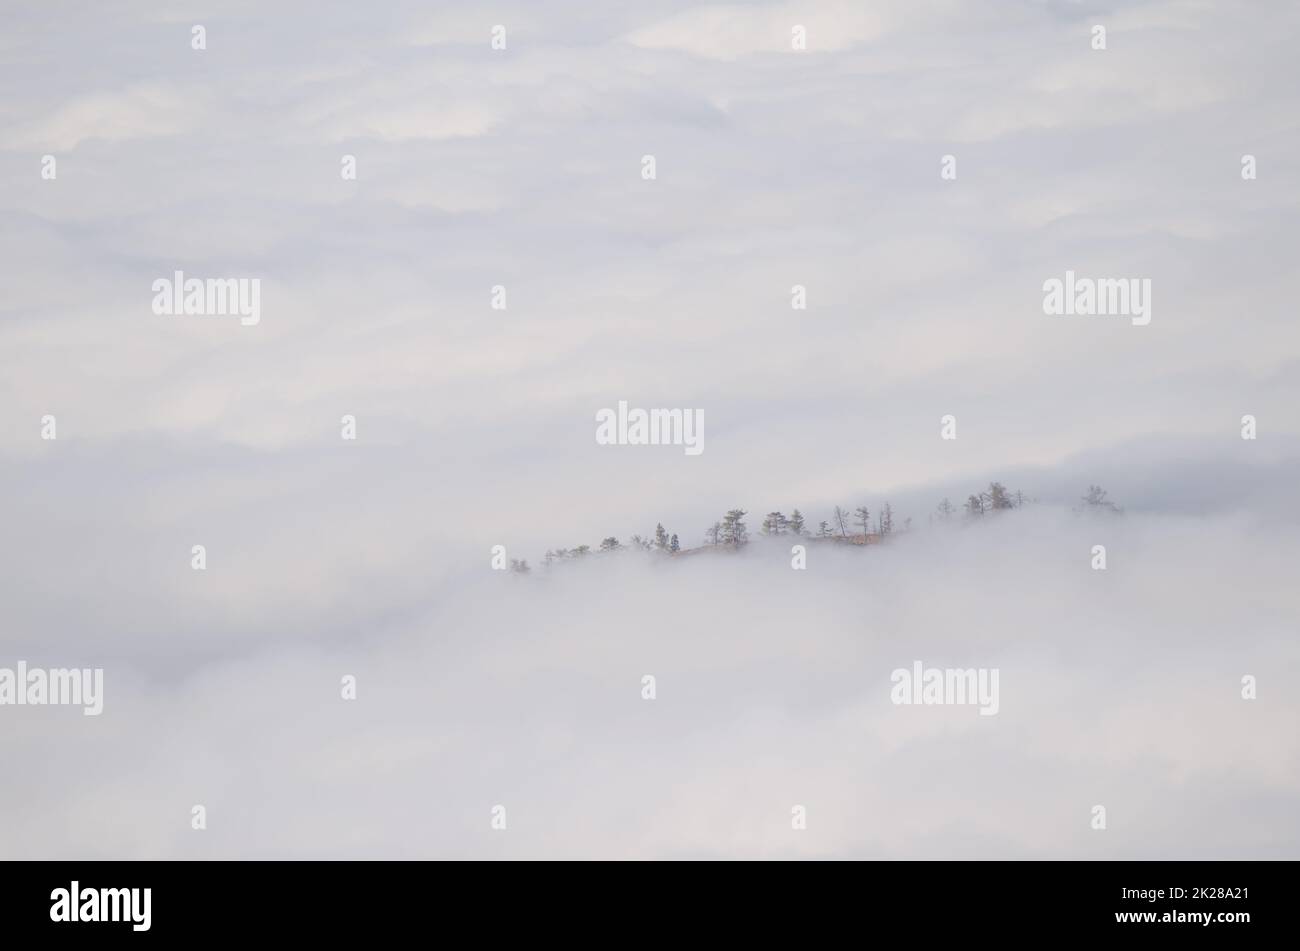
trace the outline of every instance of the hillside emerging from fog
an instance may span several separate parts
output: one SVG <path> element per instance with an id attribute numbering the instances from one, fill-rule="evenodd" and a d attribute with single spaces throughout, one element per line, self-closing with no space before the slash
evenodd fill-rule
<path id="1" fill-rule="evenodd" d="M 863 504 L 851 510 L 836 506 L 829 520 L 820 521 L 813 531 L 800 509 L 793 509 L 788 517 L 780 510 L 765 514 L 758 534 L 764 539 L 784 539 L 794 544 L 866 546 L 880 544 L 895 535 L 907 533 L 913 529 L 913 517 L 897 518 L 890 503 L 885 501 L 876 512 L 873 526 L 871 509 Z M 737 551 L 754 540 L 745 518 L 751 513 L 736 507 L 706 529 L 704 545 L 684 548 L 677 533 L 670 533 L 660 522 L 648 538 L 634 533 L 626 545 L 616 536 L 606 536 L 594 549 L 588 545 L 546 550 L 543 562 L 545 568 L 595 555 L 606 555 L 630 550 L 654 553 L 673 558 Z M 976 524 L 986 516 L 998 516 L 1034 503 L 1021 490 L 1011 494 L 1002 483 L 994 481 L 986 489 L 968 496 L 959 513 L 946 496 L 928 517 L 927 525 Z M 1077 511 L 1093 515 L 1122 513 L 1100 486 L 1090 485 L 1087 494 L 1082 496 Z M 524 575 L 532 570 L 526 559 L 510 559 L 510 570 Z M 505 568 L 504 547 L 494 550 L 494 567 Z"/>

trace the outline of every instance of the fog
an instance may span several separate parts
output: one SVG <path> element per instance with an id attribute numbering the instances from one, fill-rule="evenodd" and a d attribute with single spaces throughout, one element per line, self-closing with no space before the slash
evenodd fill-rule
<path id="1" fill-rule="evenodd" d="M 757 539 L 745 549 L 673 558 L 631 551 L 595 556 L 522 575 L 491 571 L 487 551 L 438 594 L 347 631 L 295 631 L 301 608 L 258 639 L 234 643 L 193 609 L 168 616 L 167 630 L 119 637 L 106 666 L 105 711 L 92 721 L 73 708 L 6 708 L 5 760 L 26 765 L 0 793 L 5 854 L 14 857 L 1067 857 L 1282 857 L 1296 854 L 1300 701 L 1291 686 L 1300 672 L 1290 575 L 1300 554 L 1296 532 L 1268 530 L 1241 516 L 1139 515 L 1097 518 L 1040 506 L 906 533 L 866 548 L 807 542 L 807 569 L 791 568 L 790 539 Z M 999 669 L 1000 711 L 986 718 L 974 706 L 903 706 L 890 703 L 890 672 L 919 660 L 929 666 Z M 156 634 L 207 660 L 158 674 Z M 27 660 L 53 664 L 69 653 L 32 644 Z M 208 809 L 208 829 L 191 831 L 188 809 L 199 802 Z M 1091 568 L 1092 545 L 1107 546 L 1107 570 Z M 357 699 L 341 700 L 342 675 L 357 677 Z M 1258 678 L 1258 699 L 1242 700 L 1241 677 Z M 1105 805 L 1107 829 L 1092 830 L 1090 809 Z M 807 830 L 791 829 L 792 806 L 806 808 Z M 506 806 L 507 829 L 491 829 L 491 809 Z M 642 676 L 655 676 L 655 699 L 642 699 Z"/>

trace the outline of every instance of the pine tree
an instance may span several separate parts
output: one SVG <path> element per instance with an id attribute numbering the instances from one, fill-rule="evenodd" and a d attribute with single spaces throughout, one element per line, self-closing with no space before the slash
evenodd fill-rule
<path id="1" fill-rule="evenodd" d="M 865 505 L 859 507 L 854 511 L 857 518 L 857 523 L 862 526 L 863 535 L 867 536 L 871 534 L 871 529 L 870 514 L 868 509 Z"/>
<path id="2" fill-rule="evenodd" d="M 1085 511 L 1118 513 L 1122 511 L 1112 502 L 1108 500 L 1106 490 L 1096 485 L 1090 485 L 1087 495 L 1082 498 L 1083 506 Z"/>
<path id="3" fill-rule="evenodd" d="M 795 508 L 789 520 L 789 527 L 791 532 L 798 536 L 804 535 L 805 529 L 805 521 L 799 510 Z"/>
<path id="4" fill-rule="evenodd" d="M 680 543 L 677 535 L 673 533 L 669 545 L 669 551 L 675 553 L 680 551 Z"/>
<path id="5" fill-rule="evenodd" d="M 622 546 L 617 538 L 612 536 L 603 539 L 599 546 L 600 550 L 605 552 L 621 550 Z"/>
<path id="6" fill-rule="evenodd" d="M 668 534 L 661 523 L 657 523 L 654 535 L 654 547 L 660 551 L 665 551 L 668 547 Z"/>
<path id="7" fill-rule="evenodd" d="M 881 534 L 886 535 L 892 533 L 894 529 L 892 515 L 892 506 L 886 501 L 881 511 Z"/>
<path id="8" fill-rule="evenodd" d="M 734 509 L 727 512 L 721 524 L 721 543 L 737 548 L 747 543 L 748 539 L 746 526 L 742 518 L 747 514 L 744 510 Z"/>
<path id="9" fill-rule="evenodd" d="M 937 513 L 941 519 L 946 521 L 951 519 L 954 509 L 949 500 L 945 497 L 941 502 L 937 508 Z"/>
<path id="10" fill-rule="evenodd" d="M 974 495 L 970 495 L 965 505 L 966 514 L 969 516 L 979 516 L 984 514 L 984 503 L 981 497 Z"/>
<path id="11" fill-rule="evenodd" d="M 991 482 L 987 494 L 988 506 L 991 511 L 999 511 L 1013 508 L 1013 503 L 1004 485 L 999 482 Z"/>

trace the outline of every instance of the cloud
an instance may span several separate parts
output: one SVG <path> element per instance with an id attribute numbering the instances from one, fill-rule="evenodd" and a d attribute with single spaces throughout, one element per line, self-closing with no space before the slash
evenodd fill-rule
<path id="1" fill-rule="evenodd" d="M 0 140 L 0 147 L 11 149 L 71 150 L 90 140 L 118 143 L 184 134 L 203 127 L 202 97 L 154 83 L 138 83 L 115 92 L 95 92 L 75 96 L 59 105 L 51 114 L 20 123 Z"/>
<path id="2" fill-rule="evenodd" d="M 708 5 L 679 13 L 630 33 L 626 39 L 634 45 L 649 49 L 679 51 L 710 59 L 730 60 L 757 53 L 790 52 L 794 26 L 804 26 L 809 50 L 836 51 L 848 49 L 880 37 L 894 21 L 898 12 L 889 5 L 865 5 L 837 0 L 823 0 L 817 3 L 741 4 Z"/>

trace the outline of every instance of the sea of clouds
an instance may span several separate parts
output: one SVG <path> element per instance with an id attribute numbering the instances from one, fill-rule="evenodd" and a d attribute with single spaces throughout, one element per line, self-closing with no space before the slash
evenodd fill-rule
<path id="1" fill-rule="evenodd" d="M 1300 164 L 1294 4 L 1036 2 L 506 3 L 411 3 L 237 2 L 5 10 L 0 42 L 0 666 L 104 667 L 104 714 L 54 707 L 0 707 L 0 857 L 476 856 L 1295 857 L 1300 853 L 1295 567 L 1300 550 L 1300 340 L 1293 294 Z M 914 531 L 866 551 L 814 546 L 800 572 L 783 543 L 666 562 L 627 553 L 541 573 L 542 552 L 665 527 L 692 547 L 727 509 L 802 511 L 810 523 L 888 500 Z M 1041 283 L 1065 272 L 1152 280 L 1151 325 L 1045 317 Z M 891 705 L 889 674 L 913 663 L 1000 669 L 1000 713 Z M 259 324 L 153 315 L 151 283 L 172 273 L 262 280 Z M 706 450 L 596 445 L 594 413 L 620 401 L 705 411 Z M 957 505 L 996 478 L 1038 503 L 970 528 L 931 525 L 940 498 Z M 1090 483 L 1105 485 L 1126 516 L 1097 523 L 1069 512 Z M 496 544 L 535 566 L 528 578 L 490 570 Z M 809 50 L 788 50 L 790 23 L 808 27 Z M 1092 23 L 1108 25 L 1108 50 L 1089 48 Z M 1259 179 L 1240 179 L 1242 154 L 1258 155 Z M 942 155 L 956 155 L 958 179 L 939 180 Z M 1242 414 L 1258 418 L 1259 439 L 1240 439 Z M 807 286 L 808 310 L 790 310 L 793 284 Z M 192 805 L 208 807 L 208 830 L 190 829 Z M 943 415 L 957 416 L 958 439 L 938 439 Z M 495 23 L 508 27 L 508 50 L 489 49 Z M 1093 545 L 1107 545 L 1108 570 L 1090 569 Z M 207 50 L 190 49 L 192 24 L 206 25 Z M 39 178 L 43 154 L 58 158 L 57 180 Z M 642 155 L 656 155 L 658 179 L 640 179 Z M 794 804 L 807 807 L 807 831 L 789 828 Z M 1240 699 L 1245 674 L 1258 677 L 1258 700 Z M 342 416 L 356 416 L 357 440 L 339 439 Z M 496 284 L 508 288 L 508 310 L 488 307 Z M 39 438 L 44 415 L 57 417 L 58 440 Z M 357 156 L 357 181 L 338 174 L 345 154 Z M 190 569 L 194 544 L 207 547 L 207 570 Z M 1104 833 L 1088 826 L 1096 804 L 1108 808 Z M 641 700 L 643 675 L 657 677 L 657 700 Z M 495 804 L 507 808 L 508 830 L 490 829 Z"/>

